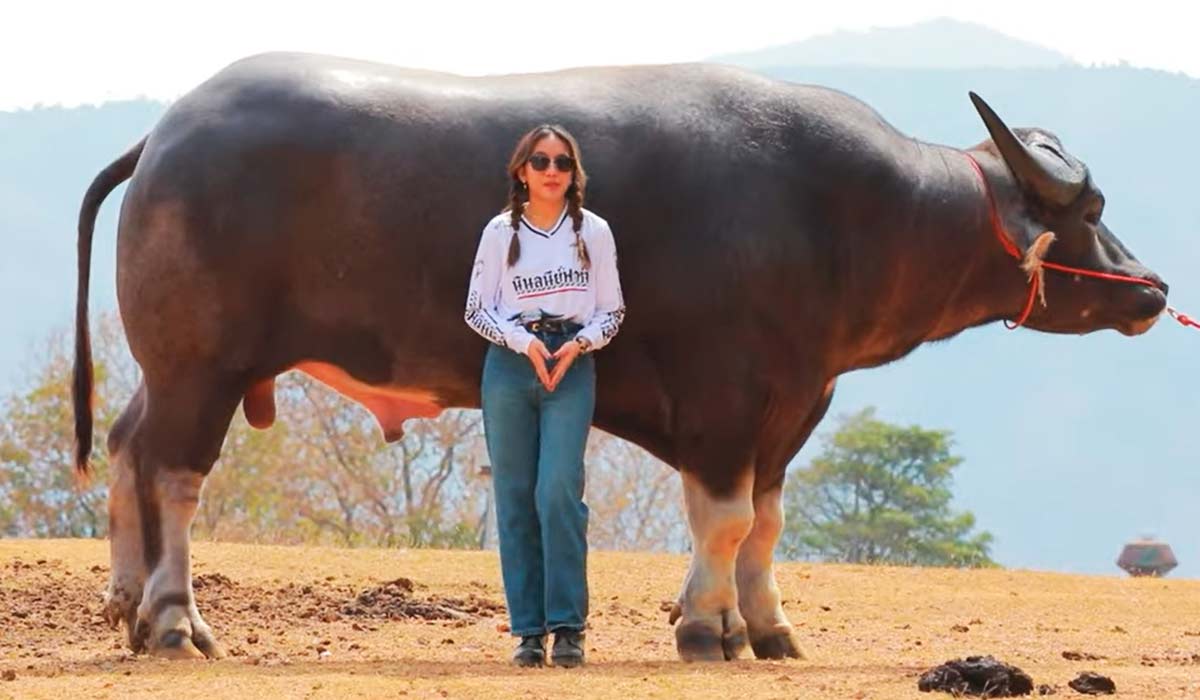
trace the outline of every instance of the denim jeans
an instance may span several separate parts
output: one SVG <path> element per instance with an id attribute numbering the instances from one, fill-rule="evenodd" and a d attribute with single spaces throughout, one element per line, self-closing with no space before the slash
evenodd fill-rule
<path id="1" fill-rule="evenodd" d="M 583 501 L 584 483 L 583 457 L 595 403 L 595 363 L 592 354 L 579 355 L 552 393 L 541 385 L 527 356 L 491 344 L 486 356 L 482 380 L 482 405 L 486 442 L 492 465 L 501 567 L 513 636 L 537 635 L 563 628 L 583 630 L 588 611 L 586 565 L 588 508 Z M 571 337 L 566 334 L 535 333 L 552 353 Z"/>

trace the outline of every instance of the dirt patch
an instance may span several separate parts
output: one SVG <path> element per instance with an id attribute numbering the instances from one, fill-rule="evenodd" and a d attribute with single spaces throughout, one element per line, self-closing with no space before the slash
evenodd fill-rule
<path id="1" fill-rule="evenodd" d="M 504 617 L 505 606 L 472 591 L 460 596 L 431 593 L 409 578 L 399 578 L 376 585 L 335 584 L 332 575 L 321 581 L 270 584 L 241 582 L 221 571 L 194 575 L 193 584 L 198 606 L 232 655 L 255 665 L 274 665 L 298 654 L 314 653 L 320 659 L 328 658 L 336 646 L 341 658 L 361 656 L 371 645 L 369 635 L 379 632 L 379 624 L 400 622 L 465 627 L 481 620 Z M 22 662 L 29 671 L 38 663 L 51 662 L 45 673 L 67 672 L 55 662 L 75 655 L 61 653 L 70 647 L 82 657 L 98 653 L 126 655 L 124 635 L 112 631 L 102 616 L 103 594 L 108 578 L 108 567 L 67 568 L 61 561 L 13 559 L 0 565 L 0 654 L 0 659 Z M 0 666 L 0 672 L 10 676 L 14 670 Z"/>
<path id="2" fill-rule="evenodd" d="M 1003 663 L 990 656 L 971 656 L 964 659 L 951 660 L 926 672 L 918 681 L 918 689 L 923 692 L 942 691 L 956 695 L 972 695 L 986 698 L 1007 697 L 1031 694 L 1034 687 L 1032 678 L 1019 668 Z"/>
<path id="3" fill-rule="evenodd" d="M 193 589 L 197 591 L 208 588 L 220 587 L 223 588 L 229 588 L 233 586 L 233 581 L 223 574 L 217 573 L 208 574 L 207 573 L 193 577 Z"/>
<path id="4" fill-rule="evenodd" d="M 1179 666 L 1200 665 L 1200 653 L 1189 654 L 1185 652 L 1172 652 L 1159 655 L 1153 655 L 1147 654 L 1141 656 L 1140 665 L 1145 666 L 1152 667 L 1160 665 L 1173 666 Z"/>
<path id="5" fill-rule="evenodd" d="M 342 605 L 339 611 L 345 616 L 379 619 L 449 620 L 463 622 L 471 622 L 482 617 L 491 617 L 506 614 L 505 606 L 470 593 L 465 598 L 434 595 L 419 597 L 414 593 L 415 584 L 408 578 L 400 578 L 359 592 L 353 602 Z"/>
<path id="6" fill-rule="evenodd" d="M 14 639 L 21 632 L 43 633 L 61 630 L 107 629 L 100 614 L 100 598 L 96 582 L 91 576 L 85 577 L 66 570 L 62 562 L 42 559 L 32 562 L 16 559 L 0 567 L 0 628 L 9 632 Z M 0 635 L 0 647 L 5 637 L 10 635 Z"/>
<path id="7" fill-rule="evenodd" d="M 461 597 L 416 592 L 420 585 L 408 578 L 399 578 L 362 589 L 346 584 L 334 584 L 328 581 L 305 583 L 292 582 L 273 588 L 238 583 L 222 573 L 209 573 L 193 577 L 193 585 L 200 610 L 226 611 L 259 616 L 275 622 L 289 619 L 312 620 L 328 623 L 351 620 L 392 620 L 446 622 L 462 625 L 505 614 L 504 605 L 471 593 Z"/>
<path id="8" fill-rule="evenodd" d="M 690 564 L 685 556 L 589 552 L 590 624 L 587 640 L 588 665 L 571 673 L 513 668 L 509 661 L 514 644 L 500 603 L 505 599 L 495 552 L 289 547 L 193 542 L 193 568 L 201 610 L 231 658 L 198 664 L 165 662 L 126 651 L 124 633 L 111 631 L 98 619 L 110 553 L 104 540 L 0 540 L 0 699 L 170 697 L 181 700 L 288 698 L 331 700 L 354 697 L 495 698 L 626 700 L 633 698 L 810 698 L 814 700 L 951 698 L 917 691 L 917 677 L 940 662 L 984 650 L 1029 672 L 1059 698 L 1083 697 L 1065 683 L 1094 663 L 1116 681 L 1122 698 L 1200 698 L 1200 646 L 1195 613 L 1200 581 L 1064 575 L 1023 571 L 916 569 L 787 563 L 778 565 L 779 587 L 807 660 L 754 661 L 748 649 L 738 663 L 684 664 L 677 659 L 673 630 L 665 619 Z M 431 619 L 412 608 L 413 603 L 446 606 L 473 617 Z M 1105 657 L 1105 661 L 1064 660 L 1064 649 Z M 490 604 L 471 611 L 472 595 Z M 968 634 L 949 631 L 956 623 L 970 627 Z M 1103 605 L 1079 606 L 1080 599 L 1105 601 Z"/>

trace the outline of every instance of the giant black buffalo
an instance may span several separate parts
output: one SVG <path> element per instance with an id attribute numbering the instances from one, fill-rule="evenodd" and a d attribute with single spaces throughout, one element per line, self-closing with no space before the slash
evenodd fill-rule
<path id="1" fill-rule="evenodd" d="M 400 436 L 404 419 L 477 405 L 485 344 L 462 320 L 469 273 L 480 230 L 504 202 L 505 162 L 515 138 L 537 123 L 558 121 L 579 137 L 591 177 L 588 204 L 609 220 L 616 237 L 628 316 L 620 337 L 600 355 L 596 425 L 648 450 L 681 472 L 694 553 L 676 611 L 676 648 L 684 659 L 730 659 L 749 643 L 759 658 L 801 655 L 774 579 L 771 554 L 782 526 L 780 497 L 785 468 L 824 415 L 839 374 L 896 360 L 923 343 L 1023 313 L 1031 294 L 1021 256 L 1141 280 L 1141 285 L 1052 272 L 1023 324 L 1044 332 L 1081 333 L 1110 328 L 1132 336 L 1150 328 L 1166 304 L 1166 285 L 1137 261 L 1101 220 L 1105 200 L 1086 167 L 1048 130 L 1008 128 L 983 101 L 972 96 L 991 138 L 966 150 L 921 142 L 900 133 L 867 105 L 838 91 L 772 80 L 743 70 L 704 64 L 576 69 L 542 74 L 471 78 L 316 55 L 272 53 L 237 61 L 175 102 L 149 134 L 100 173 L 85 194 L 80 217 L 75 392 L 77 467 L 85 471 L 92 442 L 92 383 L 87 311 L 90 253 L 96 211 L 110 190 L 129 178 L 119 217 L 117 284 L 120 314 L 144 380 L 107 438 L 117 466 L 110 493 L 111 576 L 105 612 L 113 626 L 124 620 L 132 648 L 172 657 L 219 656 L 222 651 L 194 603 L 189 566 L 189 530 L 201 489 L 239 402 L 253 426 L 274 420 L 273 379 L 292 368 L 307 372 L 369 408 L 389 440 Z"/>

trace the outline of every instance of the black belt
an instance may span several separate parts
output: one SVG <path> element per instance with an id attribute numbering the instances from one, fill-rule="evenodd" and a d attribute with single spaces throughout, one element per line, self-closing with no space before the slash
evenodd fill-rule
<path id="1" fill-rule="evenodd" d="M 572 321 L 560 320 L 536 320 L 523 324 L 524 328 L 531 333 L 545 333 L 559 335 L 573 334 L 582 329 L 582 325 Z"/>

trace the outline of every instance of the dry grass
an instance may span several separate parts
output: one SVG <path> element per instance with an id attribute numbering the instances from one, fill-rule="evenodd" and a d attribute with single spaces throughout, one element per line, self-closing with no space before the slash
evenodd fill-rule
<path id="1" fill-rule="evenodd" d="M 1024 669 L 1038 682 L 1058 686 L 1059 695 L 1076 695 L 1065 683 L 1083 669 L 1112 676 L 1122 697 L 1200 698 L 1200 581 L 1075 576 L 1021 571 L 956 571 L 822 565 L 783 565 L 778 574 L 787 609 L 809 653 L 806 661 L 764 662 L 749 658 L 726 664 L 686 664 L 676 661 L 671 630 L 659 605 L 675 596 L 686 568 L 685 557 L 643 554 L 593 553 L 591 560 L 592 614 L 588 643 L 589 665 L 581 670 L 517 670 L 506 663 L 512 641 L 497 628 L 503 619 L 484 614 L 462 622 L 354 619 L 312 602 L 353 599 L 354 592 L 403 576 L 416 582 L 415 596 L 503 601 L 495 554 L 477 552 L 355 550 L 198 543 L 194 546 L 195 575 L 222 574 L 233 584 L 198 590 L 204 612 L 226 647 L 238 655 L 219 662 L 165 662 L 133 657 L 121 648 L 122 637 L 99 622 L 99 594 L 107 578 L 107 547 L 105 542 L 0 540 L 0 673 L 16 672 L 16 680 L 0 681 L 0 698 L 106 698 L 156 696 L 229 700 L 240 698 L 588 698 L 929 698 L 915 689 L 919 672 L 953 657 L 986 652 Z M 1103 659 L 1068 661 L 1061 653 L 1077 650 Z"/>

